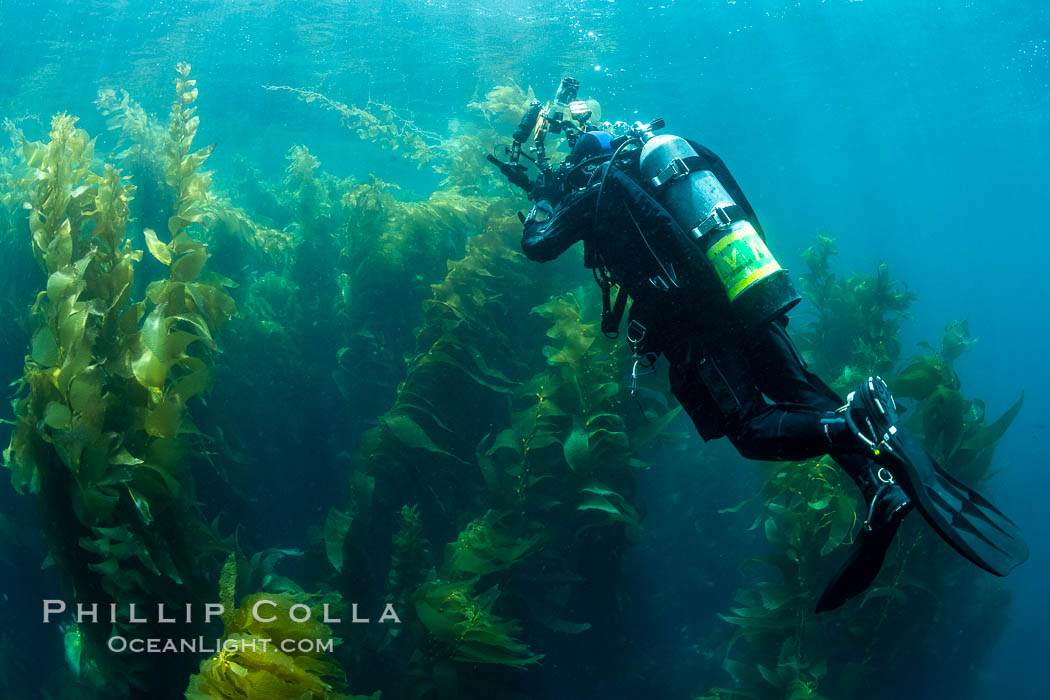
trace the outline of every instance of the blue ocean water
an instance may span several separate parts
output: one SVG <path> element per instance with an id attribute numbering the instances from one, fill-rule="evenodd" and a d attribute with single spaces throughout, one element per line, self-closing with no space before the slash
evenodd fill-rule
<path id="1" fill-rule="evenodd" d="M 607 119 L 666 118 L 669 130 L 699 140 L 722 156 L 751 200 L 781 260 L 790 268 L 802 268 L 800 254 L 820 228 L 837 236 L 843 268 L 868 272 L 881 260 L 919 296 L 904 330 L 905 354 L 917 353 L 920 340 L 938 344 L 945 323 L 964 318 L 979 341 L 957 364 L 967 393 L 985 398 L 989 416 L 998 416 L 1024 392 L 1026 406 L 996 453 L 995 501 L 1026 530 L 1033 557 L 1004 584 L 1013 592 L 1012 618 L 998 643 L 981 662 L 979 697 L 1043 698 L 1049 689 L 1042 658 L 1050 616 L 1045 581 L 1050 574 L 1045 500 L 1050 432 L 1044 395 L 1050 351 L 1047 217 L 1050 110 L 1050 7 L 1030 1 L 910 3 L 903 0 L 702 1 L 574 0 L 558 3 L 495 0 L 487 3 L 371 0 L 344 2 L 82 0 L 66 2 L 0 0 L 0 117 L 11 117 L 32 138 L 44 138 L 49 115 L 62 110 L 78 115 L 91 134 L 104 132 L 104 122 L 92 103 L 100 86 L 128 89 L 151 114 L 166 114 L 174 62 L 190 62 L 201 85 L 199 109 L 211 140 L 220 144 L 209 165 L 221 171 L 242 157 L 279 180 L 288 147 L 305 143 L 333 174 L 365 179 L 371 172 L 423 196 L 437 186 L 437 177 L 367 143 L 350 138 L 335 117 L 262 85 L 313 88 L 347 104 L 380 101 L 406 111 L 422 128 L 443 133 L 455 119 L 470 119 L 464 105 L 509 79 L 547 96 L 565 74 L 581 79 L 581 96 L 597 98 Z M 650 544 L 690 523 L 672 513 L 650 514 Z M 671 472 L 642 487 L 697 493 L 704 484 L 682 485 Z M 666 580 L 685 569 L 656 557 L 654 576 Z M 725 498 L 754 485 L 726 477 Z M 939 697 L 934 683 L 900 697 Z M 692 629 L 717 622 L 711 615 L 674 626 Z M 669 634 L 673 626 L 655 623 L 653 634 Z M 945 678 L 951 670 L 930 669 L 931 679 Z M 2 370 L 5 379 L 17 376 L 18 365 Z"/>

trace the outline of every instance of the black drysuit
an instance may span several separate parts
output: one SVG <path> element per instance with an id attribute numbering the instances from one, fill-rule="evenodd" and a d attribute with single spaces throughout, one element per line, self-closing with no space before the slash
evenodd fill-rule
<path id="1" fill-rule="evenodd" d="M 765 460 L 796 460 L 814 457 L 833 451 L 823 419 L 844 403 L 823 381 L 809 371 L 785 331 L 786 315 L 756 329 L 744 329 L 732 316 L 726 294 L 699 250 L 665 210 L 638 181 L 637 159 L 610 168 L 602 186 L 599 172 L 587 188 L 568 194 L 545 222 L 526 221 L 522 242 L 523 251 L 531 260 L 551 261 L 579 240 L 584 242 L 586 266 L 603 268 L 632 297 L 630 335 L 638 336 L 644 328 L 641 352 L 662 354 L 669 360 L 671 388 L 705 440 L 727 436 L 744 457 Z M 716 154 L 694 142 L 690 143 L 762 236 L 756 215 L 732 175 Z M 868 461 L 862 454 L 834 452 L 833 456 L 855 479 Z"/>

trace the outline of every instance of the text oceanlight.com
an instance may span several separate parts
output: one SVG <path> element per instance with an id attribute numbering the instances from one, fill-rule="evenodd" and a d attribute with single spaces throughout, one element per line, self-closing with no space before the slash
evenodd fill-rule
<path id="1" fill-rule="evenodd" d="M 233 653 L 263 653 L 279 650 L 288 654 L 305 653 L 311 654 L 322 653 L 331 653 L 334 649 L 334 639 L 282 639 L 276 645 L 271 638 L 248 638 L 206 639 L 202 636 L 195 638 L 169 639 L 150 638 L 146 639 L 136 638 L 129 639 L 118 635 L 110 638 L 107 644 L 110 651 L 116 653 L 170 653 L 174 652 L 215 654 L 220 652 Z"/>

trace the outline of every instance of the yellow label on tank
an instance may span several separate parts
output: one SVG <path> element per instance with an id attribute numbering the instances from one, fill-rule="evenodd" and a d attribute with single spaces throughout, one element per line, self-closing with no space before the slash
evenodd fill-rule
<path id="1" fill-rule="evenodd" d="M 707 252 L 707 256 L 727 291 L 730 301 L 735 300 L 743 291 L 756 282 L 782 269 L 764 242 L 749 222 L 741 221 L 733 224 L 733 230 L 714 244 Z"/>

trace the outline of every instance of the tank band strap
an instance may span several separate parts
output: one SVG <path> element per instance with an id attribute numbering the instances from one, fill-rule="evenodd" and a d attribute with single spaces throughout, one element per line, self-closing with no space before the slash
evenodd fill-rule
<path id="1" fill-rule="evenodd" d="M 656 176 L 651 179 L 651 184 L 655 189 L 659 189 L 665 185 L 673 181 L 686 176 L 692 172 L 706 170 L 710 169 L 706 166 L 706 161 L 698 156 L 690 156 L 683 159 L 683 158 L 674 157 Z"/>
<path id="2" fill-rule="evenodd" d="M 713 229 L 731 224 L 736 221 L 742 220 L 747 218 L 747 214 L 740 205 L 733 204 L 729 206 L 716 206 L 711 210 L 706 218 L 696 224 L 696 225 L 691 231 L 694 237 L 698 239 Z"/>

